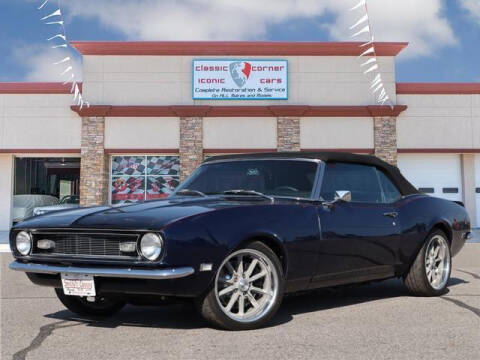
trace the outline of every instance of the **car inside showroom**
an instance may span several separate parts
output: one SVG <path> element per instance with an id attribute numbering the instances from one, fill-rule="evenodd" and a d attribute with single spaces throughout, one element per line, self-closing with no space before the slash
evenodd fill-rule
<path id="1" fill-rule="evenodd" d="M 79 193 L 80 165 L 80 158 L 76 157 L 52 158 L 40 157 L 15 157 L 13 207 L 12 222 L 17 223 L 33 215 L 36 208 L 51 205 L 56 205 L 63 202 L 67 202 L 72 203 Z"/>

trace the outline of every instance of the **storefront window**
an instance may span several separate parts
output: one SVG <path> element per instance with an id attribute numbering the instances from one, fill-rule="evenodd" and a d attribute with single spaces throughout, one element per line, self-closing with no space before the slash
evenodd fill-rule
<path id="1" fill-rule="evenodd" d="M 130 203 L 145 200 L 157 199 L 167 197 L 179 184 L 179 156 L 113 156 L 111 170 L 111 203 L 115 204 Z"/>

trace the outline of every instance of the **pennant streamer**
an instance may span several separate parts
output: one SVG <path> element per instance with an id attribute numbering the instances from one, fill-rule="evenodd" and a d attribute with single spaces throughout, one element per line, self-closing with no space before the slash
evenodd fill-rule
<path id="1" fill-rule="evenodd" d="M 351 37 L 355 37 L 363 33 L 370 32 L 370 28 L 368 25 L 366 26 L 359 31 L 352 35 Z"/>
<path id="2" fill-rule="evenodd" d="M 45 0 L 40 6 L 39 8 L 38 6 L 38 10 L 41 10 L 48 2 L 48 0 Z"/>
<path id="3" fill-rule="evenodd" d="M 43 16 L 40 20 L 47 25 L 56 25 L 60 26 L 61 32 L 47 39 L 47 41 L 60 40 L 60 42 L 50 47 L 54 49 L 59 48 L 68 48 L 68 43 L 63 16 L 60 6 L 60 0 L 57 0 L 58 6 L 56 10 L 47 15 Z M 71 84 L 70 93 L 74 94 L 73 100 L 81 109 L 84 105 L 88 107 L 90 106 L 88 102 L 84 100 L 75 76 L 71 62 L 70 56 L 66 56 L 61 60 L 52 64 L 55 65 L 65 64 L 66 68 L 60 74 L 60 76 L 68 76 L 63 83 L 63 85 Z M 49 0 L 42 0 L 41 5 L 36 9 L 41 10 L 47 5 Z M 57 17 L 54 21 L 44 21 Z"/>
<path id="4" fill-rule="evenodd" d="M 61 12 L 59 8 L 58 10 L 55 11 L 49 15 L 45 16 L 46 17 L 41 18 L 41 22 L 42 21 L 55 16 L 61 16 Z"/>
<path id="5" fill-rule="evenodd" d="M 371 58 L 365 62 L 361 64 L 361 68 L 362 67 L 375 62 L 377 61 L 375 57 L 374 57 L 372 58 Z"/>
<path id="6" fill-rule="evenodd" d="M 49 41 L 50 41 L 56 38 L 60 38 L 65 41 L 66 41 L 66 37 L 65 36 L 61 34 L 57 34 L 57 35 L 51 37 L 46 40 Z"/>
<path id="7" fill-rule="evenodd" d="M 390 99 L 386 92 L 382 79 L 376 53 L 373 33 L 369 18 L 367 0 L 360 0 L 350 11 L 361 10 L 365 13 L 348 29 L 352 30 L 357 29 L 360 25 L 365 24 L 362 28 L 354 33 L 351 37 L 353 38 L 363 34 L 368 34 L 370 39 L 359 46 L 366 49 L 358 56 L 361 58 L 368 56 L 371 57 L 360 65 L 361 68 L 368 66 L 368 68 L 362 73 L 367 74 L 373 73 L 374 77 L 370 84 L 370 88 L 377 102 L 383 106 L 388 100 L 390 105 L 393 109 L 393 103 L 388 99 Z"/>
<path id="8" fill-rule="evenodd" d="M 356 10 L 357 9 L 361 7 L 366 5 L 366 0 L 361 0 L 358 4 L 350 9 L 350 11 Z"/>
<path id="9" fill-rule="evenodd" d="M 352 30 L 361 24 L 367 21 L 368 21 L 368 15 L 365 15 L 365 16 L 361 18 L 361 19 L 356 22 L 358 23 L 356 23 L 350 27 L 350 30 Z"/>

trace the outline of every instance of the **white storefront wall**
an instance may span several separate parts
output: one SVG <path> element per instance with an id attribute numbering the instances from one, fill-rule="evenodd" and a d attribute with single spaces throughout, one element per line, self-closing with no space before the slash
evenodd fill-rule
<path id="1" fill-rule="evenodd" d="M 143 118 L 139 117 L 121 117 L 109 118 L 107 117 L 105 121 L 105 149 L 112 149 L 178 149 L 179 145 L 179 118 L 165 117 L 160 118 L 152 117 L 147 117 Z"/>
<path id="2" fill-rule="evenodd" d="M 397 144 L 399 149 L 422 149 L 426 148 L 439 149 L 480 149 L 480 112 L 475 105 L 480 97 L 476 95 L 465 94 L 461 95 L 436 95 L 402 94 L 397 97 L 399 104 L 408 106 L 407 110 L 400 115 L 397 121 Z"/>
<path id="3" fill-rule="evenodd" d="M 375 104 L 375 98 L 368 89 L 371 79 L 363 74 L 357 57 L 353 56 L 132 56 L 128 55 L 116 56 L 103 56 L 85 55 L 83 59 L 83 93 L 85 98 L 93 104 L 126 105 L 277 105 L 368 105 Z M 266 100 L 249 101 L 221 100 L 192 100 L 192 60 L 197 59 L 220 59 L 269 59 L 288 60 L 289 99 L 284 101 Z M 395 87 L 394 56 L 378 57 L 384 83 L 389 96 L 395 101 Z"/>
<path id="4" fill-rule="evenodd" d="M 0 94 L 0 145 L 0 149 L 80 149 L 81 123 L 77 114 L 71 111 L 72 96 L 68 94 Z"/>
<path id="5" fill-rule="evenodd" d="M 337 117 L 330 118 L 326 117 L 319 118 L 313 117 L 306 117 L 301 119 L 300 126 L 300 143 L 302 149 L 337 149 L 341 148 L 360 149 L 374 149 L 373 128 L 373 122 L 372 118 L 355 117 L 357 118 Z"/>
<path id="6" fill-rule="evenodd" d="M 203 123 L 203 148 L 208 149 L 275 149 L 277 145 L 277 137 L 276 118 L 261 117 L 259 118 L 252 117 L 240 118 L 235 117 L 223 118 L 204 118 Z"/>

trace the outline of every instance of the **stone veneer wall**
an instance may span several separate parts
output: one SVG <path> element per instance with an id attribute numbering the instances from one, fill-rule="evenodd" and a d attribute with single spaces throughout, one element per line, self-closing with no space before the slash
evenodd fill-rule
<path id="1" fill-rule="evenodd" d="M 397 166 L 397 146 L 396 123 L 396 117 L 374 117 L 374 139 L 375 155 L 381 159 L 393 165 Z"/>
<path id="2" fill-rule="evenodd" d="M 180 181 L 182 181 L 191 174 L 192 171 L 202 163 L 203 159 L 203 118 L 199 117 L 180 117 L 180 142 L 179 146 L 180 164 Z"/>
<path id="3" fill-rule="evenodd" d="M 296 117 L 277 117 L 277 151 L 300 151 L 300 118 Z"/>
<path id="4" fill-rule="evenodd" d="M 80 206 L 87 206 L 108 204 L 109 176 L 108 157 L 104 152 L 105 117 L 82 117 L 82 124 L 80 188 Z M 180 159 L 180 178 L 182 182 L 197 167 L 203 162 L 203 117 L 180 117 L 180 143 L 179 147 Z M 374 143 L 376 156 L 394 165 L 397 165 L 396 117 L 374 117 Z M 300 117 L 277 117 L 277 151 L 300 151 Z"/>
<path id="5" fill-rule="evenodd" d="M 108 170 L 108 156 L 105 155 L 104 146 L 104 140 L 105 118 L 101 117 L 82 117 L 81 148 L 80 190 L 80 206 L 89 206 L 107 204 L 108 200 L 109 177 Z"/>

